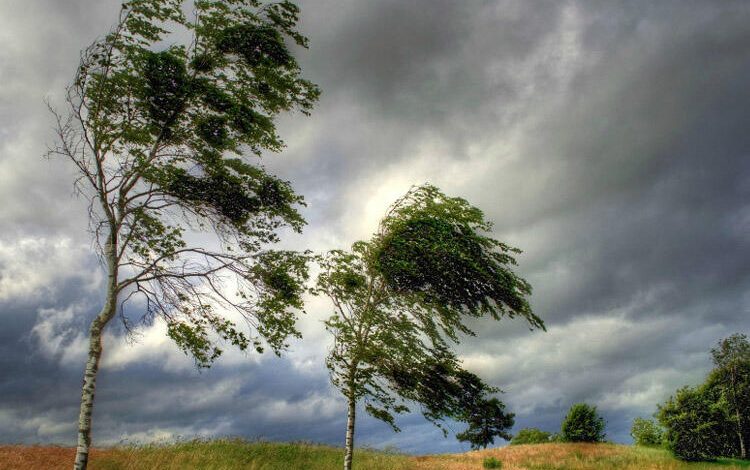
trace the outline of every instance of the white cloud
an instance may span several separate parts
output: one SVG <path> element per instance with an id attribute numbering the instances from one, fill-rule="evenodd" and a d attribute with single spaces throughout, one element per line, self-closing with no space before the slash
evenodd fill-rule
<path id="1" fill-rule="evenodd" d="M 90 247 L 75 242 L 68 238 L 29 237 L 10 240 L 0 240 L 0 302 L 15 299 L 26 299 L 36 296 L 49 296 L 51 301 L 56 296 L 64 294 L 60 289 L 60 282 L 70 278 L 78 280 L 78 285 L 85 292 L 94 292 L 99 288 L 102 278 L 101 272 L 92 262 Z"/>
<path id="2" fill-rule="evenodd" d="M 80 305 L 72 305 L 63 309 L 41 309 L 38 313 L 37 320 L 30 333 L 38 346 L 38 350 L 49 359 L 54 359 L 65 365 L 82 365 L 85 361 L 88 349 L 88 342 L 81 328 L 81 322 L 76 319 L 86 311 Z"/>

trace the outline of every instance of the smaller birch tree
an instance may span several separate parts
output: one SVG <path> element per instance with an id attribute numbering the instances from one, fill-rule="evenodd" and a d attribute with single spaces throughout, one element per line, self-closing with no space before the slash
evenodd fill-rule
<path id="1" fill-rule="evenodd" d="M 332 381 L 346 398 L 348 405 L 344 468 L 350 470 L 352 464 L 357 403 L 363 399 L 368 414 L 387 423 L 396 431 L 395 416 L 410 411 L 410 405 L 417 405 L 428 420 L 438 425 L 447 420 L 466 421 L 470 428 L 456 436 L 478 447 L 489 445 L 498 436 L 509 439 L 507 431 L 513 424 L 513 415 L 505 412 L 502 402 L 488 396 L 498 390 L 485 384 L 479 377 L 463 369 L 450 347 L 462 334 L 474 335 L 464 320 L 471 317 L 522 317 L 534 328 L 544 328 L 542 320 L 533 313 L 526 298 L 532 292 L 529 284 L 511 271 L 517 250 L 485 235 L 492 228 L 481 211 L 463 199 L 447 197 L 435 186 L 424 185 L 412 189 L 391 206 L 372 240 L 356 242 L 350 251 L 334 250 L 318 258 L 321 268 L 315 292 L 331 298 L 335 310 L 325 324 L 334 337 L 334 344 L 326 361 Z"/>

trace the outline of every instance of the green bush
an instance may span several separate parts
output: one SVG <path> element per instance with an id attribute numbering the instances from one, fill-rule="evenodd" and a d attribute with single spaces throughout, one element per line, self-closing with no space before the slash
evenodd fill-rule
<path id="1" fill-rule="evenodd" d="M 634 419 L 630 434 L 634 441 L 635 445 L 639 446 L 656 447 L 663 445 L 663 430 L 652 420 L 638 417 Z"/>
<path id="2" fill-rule="evenodd" d="M 510 443 L 512 445 L 531 444 L 546 443 L 551 442 L 552 433 L 542 431 L 536 428 L 526 428 L 520 430 L 512 439 Z"/>
<path id="3" fill-rule="evenodd" d="M 562 424 L 561 431 L 563 440 L 569 442 L 602 442 L 605 437 L 605 422 L 603 418 L 598 415 L 596 407 L 583 403 L 573 404 Z"/>
<path id="4" fill-rule="evenodd" d="M 699 387 L 684 387 L 680 389 L 664 404 L 659 406 L 657 417 L 666 430 L 665 439 L 667 448 L 673 452 L 676 457 L 688 461 L 713 461 L 719 456 L 733 455 L 733 431 L 719 393 L 715 390 L 705 386 Z"/>
<path id="5" fill-rule="evenodd" d="M 721 340 L 711 353 L 715 367 L 708 375 L 703 383 L 696 387 L 683 387 L 659 407 L 656 417 L 663 428 L 665 445 L 678 458 L 689 461 L 714 460 L 719 457 L 732 457 L 747 458 L 744 449 L 750 440 L 750 343 L 746 335 L 738 333 Z"/>
<path id="6" fill-rule="evenodd" d="M 494 457 L 488 457 L 483 460 L 483 468 L 488 469 L 501 469 L 502 467 L 502 462 Z"/>

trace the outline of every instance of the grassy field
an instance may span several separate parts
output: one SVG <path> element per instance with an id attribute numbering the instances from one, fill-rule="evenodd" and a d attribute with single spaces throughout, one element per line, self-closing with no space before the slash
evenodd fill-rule
<path id="1" fill-rule="evenodd" d="M 355 456 L 355 470 L 481 470 L 486 458 L 493 457 L 501 461 L 503 470 L 727 470 L 750 468 L 750 462 L 724 460 L 714 463 L 684 463 L 673 458 L 664 450 L 604 444 L 545 444 L 514 446 L 460 454 L 415 457 L 399 454 L 360 450 Z M 256 442 L 250 443 L 237 440 L 219 440 L 206 442 L 188 442 L 162 446 L 150 446 L 98 449 L 92 454 L 90 468 L 94 470 L 151 470 L 155 469 L 176 470 L 300 470 L 304 469 L 337 470 L 342 466 L 342 449 L 310 444 L 289 444 Z M 59 447 L 0 446 L 0 470 L 25 470 L 70 469 L 75 449 Z"/>
<path id="2" fill-rule="evenodd" d="M 677 460 L 666 450 L 645 448 L 610 444 L 541 444 L 512 446 L 453 455 L 417 457 L 415 468 L 421 470 L 431 469 L 440 470 L 478 470 L 483 468 L 482 463 L 487 457 L 493 457 L 502 462 L 502 470 L 729 470 L 750 468 L 750 461 L 745 462 L 725 460 L 714 463 L 688 463 Z"/>

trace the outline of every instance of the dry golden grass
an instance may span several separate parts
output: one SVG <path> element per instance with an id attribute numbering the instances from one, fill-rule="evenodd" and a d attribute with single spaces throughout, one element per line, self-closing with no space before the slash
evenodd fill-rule
<path id="1" fill-rule="evenodd" d="M 152 445 L 95 449 L 92 453 L 89 465 L 89 470 L 306 470 L 310 469 L 339 470 L 343 461 L 343 449 L 327 446 L 304 443 L 249 442 L 237 439 L 224 439 L 209 441 L 189 441 L 166 445 Z M 31 446 L 0 446 L 0 470 L 67 470 L 73 466 L 75 448 Z M 399 454 L 357 449 L 355 453 L 356 469 L 409 470 L 413 467 L 411 457 Z"/>
<path id="2" fill-rule="evenodd" d="M 543 444 L 512 446 L 459 454 L 415 457 L 397 454 L 360 450 L 355 453 L 355 470 L 482 470 L 484 458 L 493 457 L 502 462 L 502 470 L 737 470 L 750 467 L 750 462 L 722 461 L 715 463 L 687 463 L 676 460 L 667 451 L 608 444 Z M 232 440 L 211 441 L 192 441 L 163 446 L 126 447 L 94 450 L 90 466 L 91 470 L 301 470 L 338 470 L 342 465 L 343 449 L 306 443 L 289 444 Z M 0 446 L 0 470 L 46 470 L 69 469 L 72 465 L 75 449 L 58 447 L 24 446 Z"/>
<path id="3" fill-rule="evenodd" d="M 68 470 L 72 467 L 75 455 L 75 448 L 51 446 L 17 446 L 0 446 L 0 470 Z M 93 449 L 91 459 L 96 460 L 108 457 L 114 451 L 108 450 Z"/>
<path id="4" fill-rule="evenodd" d="M 417 457 L 416 470 L 478 470 L 483 468 L 482 463 L 485 458 L 493 457 L 501 461 L 503 470 L 603 470 L 607 469 L 626 470 L 706 470 L 713 469 L 738 470 L 747 467 L 738 463 L 736 465 L 729 461 L 723 461 L 715 463 L 688 463 L 677 460 L 664 450 L 643 448 L 610 444 L 582 444 L 567 443 L 561 444 L 523 445 L 477 451 L 462 454 Z"/>

